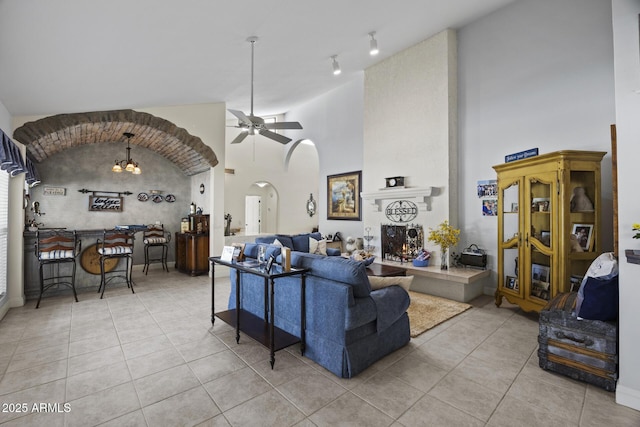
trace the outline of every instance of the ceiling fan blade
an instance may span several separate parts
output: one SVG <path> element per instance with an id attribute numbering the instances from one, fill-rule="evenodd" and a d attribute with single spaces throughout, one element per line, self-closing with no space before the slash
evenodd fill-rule
<path id="1" fill-rule="evenodd" d="M 242 111 L 236 110 L 228 109 L 228 111 L 238 118 L 240 122 L 244 123 L 248 125 L 251 125 L 252 123 L 248 116 L 245 115 Z"/>
<path id="2" fill-rule="evenodd" d="M 298 122 L 276 122 L 274 123 L 266 123 L 265 122 L 264 127 L 268 129 L 303 129 L 300 123 Z"/>
<path id="3" fill-rule="evenodd" d="M 283 144 L 286 144 L 291 141 L 291 139 L 276 133 L 270 131 L 266 129 L 260 129 L 259 133 L 261 135 L 274 140 Z"/>
<path id="4" fill-rule="evenodd" d="M 242 132 L 230 143 L 232 144 L 236 144 L 241 142 L 248 136 L 248 132 Z"/>

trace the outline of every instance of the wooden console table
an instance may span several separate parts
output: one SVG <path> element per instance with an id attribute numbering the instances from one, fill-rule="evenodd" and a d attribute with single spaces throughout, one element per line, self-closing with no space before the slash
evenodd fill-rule
<path id="1" fill-rule="evenodd" d="M 264 265 L 249 262 L 241 263 L 223 261 L 218 257 L 211 257 L 212 278 L 211 323 L 213 324 L 216 316 L 236 329 L 236 342 L 239 343 L 241 331 L 270 349 L 270 362 L 272 370 L 275 362 L 275 351 L 282 349 L 299 342 L 301 343 L 301 354 L 304 355 L 305 345 L 306 311 L 305 299 L 306 279 L 306 273 L 310 270 L 293 268 L 289 271 L 284 271 L 280 265 L 273 264 L 271 272 L 264 271 Z M 300 276 L 301 286 L 301 314 L 300 337 L 295 336 L 275 326 L 274 319 L 275 279 L 289 276 Z M 215 264 L 221 265 L 235 269 L 236 283 L 236 308 L 215 313 Z M 241 308 L 240 299 L 242 273 L 259 276 L 264 279 L 265 295 L 263 319 Z"/>

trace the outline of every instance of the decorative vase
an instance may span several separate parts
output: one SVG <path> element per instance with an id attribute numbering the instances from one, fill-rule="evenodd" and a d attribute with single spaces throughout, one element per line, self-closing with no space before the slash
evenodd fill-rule
<path id="1" fill-rule="evenodd" d="M 444 270 L 448 270 L 448 248 L 444 247 L 441 247 L 441 269 Z"/>

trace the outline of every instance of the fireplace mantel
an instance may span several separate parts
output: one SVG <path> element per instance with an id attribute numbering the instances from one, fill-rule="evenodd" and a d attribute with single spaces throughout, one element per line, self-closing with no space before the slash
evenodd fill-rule
<path id="1" fill-rule="evenodd" d="M 426 211 L 428 206 L 426 199 L 432 195 L 433 191 L 433 187 L 408 187 L 406 188 L 384 188 L 374 192 L 360 193 L 364 204 L 370 204 L 374 211 L 382 211 L 382 202 L 385 200 L 396 200 L 401 199 L 413 201 L 418 207 L 420 211 Z"/>

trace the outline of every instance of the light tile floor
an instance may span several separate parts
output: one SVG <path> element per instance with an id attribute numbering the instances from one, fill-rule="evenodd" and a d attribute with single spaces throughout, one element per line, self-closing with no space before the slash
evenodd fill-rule
<path id="1" fill-rule="evenodd" d="M 506 303 L 499 309 L 487 295 L 474 300 L 470 310 L 434 328 L 351 380 L 338 378 L 310 360 L 300 356 L 297 346 L 277 353 L 275 368 L 270 370 L 268 350 L 245 336 L 236 344 L 234 331 L 218 319 L 212 328 L 210 321 L 210 279 L 152 269 L 147 277 L 136 271 L 136 294 L 124 287 L 107 289 L 103 301 L 93 292 L 81 293 L 77 304 L 68 296 L 45 298 L 37 311 L 33 300 L 21 308 L 12 309 L 0 323 L 0 424 L 27 426 L 229 426 L 312 426 L 347 425 L 375 426 L 640 426 L 640 412 L 615 404 L 613 393 L 539 369 L 537 353 L 538 318 Z M 216 311 L 225 308 L 229 291 L 229 279 L 216 279 Z"/>

